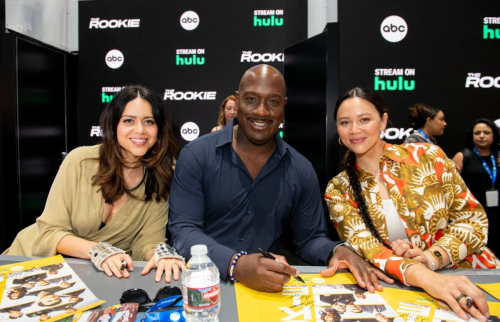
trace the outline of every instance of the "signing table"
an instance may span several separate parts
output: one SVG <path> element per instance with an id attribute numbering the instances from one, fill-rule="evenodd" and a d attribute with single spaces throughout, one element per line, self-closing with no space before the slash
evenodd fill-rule
<path id="1" fill-rule="evenodd" d="M 134 262 L 134 270 L 128 279 L 119 279 L 115 277 L 108 277 L 102 272 L 97 271 L 93 265 L 89 260 L 70 258 L 65 258 L 66 261 L 76 273 L 98 298 L 106 301 L 106 306 L 118 304 L 121 296 L 124 291 L 135 288 L 140 288 L 144 290 L 149 294 L 150 298 L 154 297 L 158 289 L 166 284 L 163 279 L 159 284 L 154 281 L 154 271 L 145 276 L 139 275 L 147 262 Z M 238 317 L 236 301 L 235 288 L 233 284 L 225 282 L 221 282 L 221 299 L 222 303 L 219 315 L 220 321 L 238 321 Z M 449 270 L 442 273 L 453 275 L 466 275 L 475 283 L 500 283 L 500 270 Z M 0 266 L 35 259 L 30 257 L 10 256 L 0 255 Z M 301 274 L 318 274 L 323 267 L 307 266 L 298 266 L 297 268 Z M 399 283 L 395 285 L 389 285 L 382 283 L 384 287 L 412 290 L 418 289 L 404 286 Z M 493 302 L 499 302 L 494 298 L 485 292 L 487 300 Z M 173 281 L 171 284 L 181 288 L 181 281 Z"/>

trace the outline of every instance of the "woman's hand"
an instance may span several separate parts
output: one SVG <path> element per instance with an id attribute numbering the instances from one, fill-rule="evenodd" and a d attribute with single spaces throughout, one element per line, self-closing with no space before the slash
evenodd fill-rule
<path id="1" fill-rule="evenodd" d="M 390 246 L 391 246 L 392 250 L 396 255 L 401 256 L 407 258 L 411 258 L 415 259 L 415 257 L 420 256 L 422 256 L 423 252 L 422 250 L 415 245 L 407 241 L 401 240 L 397 240 L 393 241 Z"/>
<path id="2" fill-rule="evenodd" d="M 128 278 L 129 276 L 128 270 L 133 271 L 133 262 L 130 256 L 126 254 L 118 253 L 107 258 L 102 262 L 101 267 L 107 276 L 113 276 L 113 275 L 119 278 L 123 277 Z M 122 265 L 125 260 L 127 266 L 122 269 Z"/>
<path id="3" fill-rule="evenodd" d="M 156 267 L 155 282 L 160 282 L 163 274 L 165 274 L 165 282 L 170 284 L 172 275 L 173 273 L 173 279 L 177 281 L 179 278 L 180 271 L 184 271 L 184 265 L 183 261 L 178 258 L 163 258 L 158 261 L 158 268 L 155 262 L 155 258 L 153 255 L 148 262 L 141 273 L 141 275 L 145 275 L 149 273 L 152 269 Z"/>
<path id="4" fill-rule="evenodd" d="M 447 303 L 462 319 L 466 320 L 470 319 L 465 312 L 467 312 L 480 321 L 485 322 L 490 315 L 487 302 L 482 291 L 465 276 L 456 276 L 437 274 L 425 268 L 421 265 L 416 264 L 407 268 L 405 276 L 407 281 L 410 285 L 421 287 L 430 295 Z M 473 304 L 469 309 L 466 298 L 468 296 L 473 299 Z M 456 299 L 462 294 L 466 295 L 460 298 L 458 303 Z"/>
<path id="5" fill-rule="evenodd" d="M 377 290 L 381 292 L 383 288 L 379 281 L 379 279 L 389 284 L 393 284 L 394 280 L 386 276 L 383 272 L 378 269 L 373 267 L 366 261 L 345 246 L 340 246 L 335 249 L 334 255 L 328 264 L 328 268 L 321 271 L 320 274 L 326 277 L 333 276 L 338 269 L 347 268 L 350 270 L 360 287 L 365 288 L 372 293 Z"/>

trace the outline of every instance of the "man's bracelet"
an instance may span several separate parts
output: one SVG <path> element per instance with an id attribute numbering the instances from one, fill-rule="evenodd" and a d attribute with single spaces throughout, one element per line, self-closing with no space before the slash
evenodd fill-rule
<path id="1" fill-rule="evenodd" d="M 423 255 L 426 257 L 427 257 L 428 260 L 431 264 L 431 270 L 433 271 L 437 270 L 435 269 L 435 265 L 431 257 L 424 252 L 423 251 Z"/>
<path id="2" fill-rule="evenodd" d="M 231 263 L 231 265 L 229 273 L 229 277 L 232 282 L 237 282 L 237 280 L 235 279 L 233 274 L 236 263 L 240 257 L 247 254 L 247 252 L 245 251 L 240 251 L 234 258 Z"/>

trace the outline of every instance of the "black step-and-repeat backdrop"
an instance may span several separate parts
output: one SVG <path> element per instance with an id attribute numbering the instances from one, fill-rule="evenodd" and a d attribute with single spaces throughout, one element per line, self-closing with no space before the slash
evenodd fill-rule
<path id="1" fill-rule="evenodd" d="M 392 123 L 384 135 L 388 141 L 401 142 L 410 132 L 409 107 L 419 102 L 442 109 L 448 124 L 442 137 L 438 138 L 438 143 L 450 157 L 463 148 L 465 131 L 473 119 L 485 117 L 495 120 L 500 118 L 500 2 L 496 0 L 487 0 L 481 2 L 444 0 L 440 1 L 427 0 L 411 1 L 389 0 L 339 0 L 340 56 L 340 93 L 356 86 L 368 86 L 378 90 L 385 100 Z"/>
<path id="2" fill-rule="evenodd" d="M 79 146 L 99 143 L 100 130 L 98 123 L 102 109 L 123 86 L 129 84 L 141 84 L 151 87 L 162 94 L 174 124 L 174 131 L 181 147 L 191 140 L 210 131 L 217 123 L 220 105 L 226 96 L 234 94 L 244 71 L 254 65 L 261 63 L 271 64 L 282 71 L 284 58 L 283 49 L 307 38 L 307 0 L 264 0 L 242 1 L 227 0 L 209 1 L 171 1 L 157 0 L 139 1 L 110 0 L 106 1 L 79 1 L 79 95 L 78 118 Z"/>

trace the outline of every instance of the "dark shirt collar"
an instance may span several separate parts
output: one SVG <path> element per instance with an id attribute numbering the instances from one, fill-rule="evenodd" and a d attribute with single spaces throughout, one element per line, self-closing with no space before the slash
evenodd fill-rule
<path id="1" fill-rule="evenodd" d="M 221 130 L 221 134 L 217 136 L 215 148 L 219 148 L 228 144 L 232 144 L 233 134 L 233 127 L 239 123 L 236 117 Z M 280 136 L 279 131 L 275 134 L 276 150 L 280 157 L 283 157 L 287 151 L 288 148 L 283 140 Z"/>

